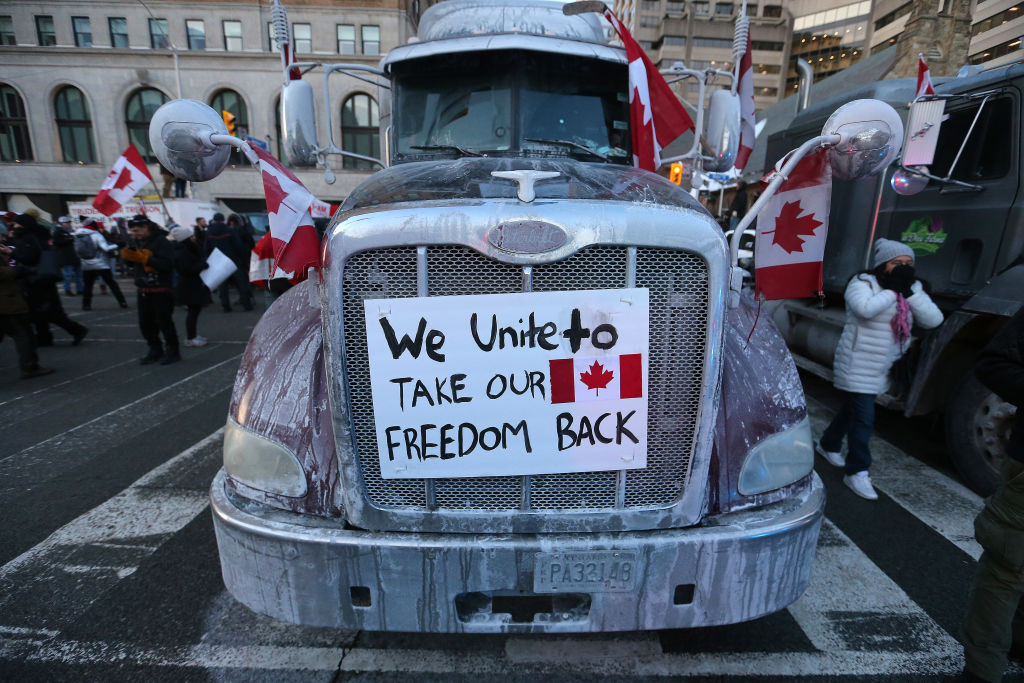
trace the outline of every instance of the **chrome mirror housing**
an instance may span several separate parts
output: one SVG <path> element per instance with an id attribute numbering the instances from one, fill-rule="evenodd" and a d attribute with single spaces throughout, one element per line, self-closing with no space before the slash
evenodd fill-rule
<path id="1" fill-rule="evenodd" d="M 837 109 L 826 122 L 822 130 L 822 135 L 839 135 L 841 140 L 830 148 L 830 160 L 834 176 L 843 180 L 855 180 L 877 173 L 889 165 L 900 152 L 904 135 L 903 124 L 897 112 L 888 104 L 874 99 L 863 99 L 850 102 Z"/>
<path id="2" fill-rule="evenodd" d="M 891 186 L 896 193 L 905 196 L 909 196 L 917 194 L 925 189 L 929 181 L 928 176 L 913 172 L 915 168 L 909 168 L 900 166 L 895 172 L 890 181 Z M 928 168 L 922 166 L 921 169 L 924 173 L 928 173 Z"/>
<path id="3" fill-rule="evenodd" d="M 211 135 L 220 134 L 227 135 L 228 131 L 222 117 L 210 107 L 196 100 L 179 99 L 165 103 L 154 114 L 149 125 L 149 136 L 150 144 L 159 161 L 177 177 L 196 182 L 207 181 L 217 176 L 228 164 L 231 151 L 231 146 L 214 144 L 210 139 Z"/>
<path id="4" fill-rule="evenodd" d="M 703 161 L 703 170 L 713 172 L 725 172 L 733 167 L 738 153 L 740 134 L 740 103 L 738 95 L 724 89 L 716 91 L 711 95 L 708 112 L 705 117 L 706 124 L 704 134 L 705 152 L 710 158 Z"/>
<path id="5" fill-rule="evenodd" d="M 280 102 L 280 114 L 284 151 L 291 164 L 297 166 L 315 166 L 316 160 L 317 142 L 314 97 L 311 84 L 302 80 L 290 81 L 283 86 Z"/>

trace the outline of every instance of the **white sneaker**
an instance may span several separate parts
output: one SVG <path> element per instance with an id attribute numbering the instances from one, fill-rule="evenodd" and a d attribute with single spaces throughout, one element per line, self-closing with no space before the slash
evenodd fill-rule
<path id="1" fill-rule="evenodd" d="M 839 452 L 833 452 L 823 449 L 819 442 L 815 444 L 815 451 L 825 459 L 832 465 L 836 467 L 845 467 L 845 457 Z"/>
<path id="2" fill-rule="evenodd" d="M 877 500 L 878 496 L 873 487 L 868 471 L 865 470 L 851 475 L 844 476 L 843 481 L 853 492 L 859 496 L 868 500 Z"/>
<path id="3" fill-rule="evenodd" d="M 204 337 L 198 335 L 191 340 L 193 347 L 202 347 L 208 345 L 208 340 Z"/>
<path id="4" fill-rule="evenodd" d="M 187 339 L 181 344 L 185 347 L 194 347 L 195 345 L 194 340 L 192 339 Z"/>

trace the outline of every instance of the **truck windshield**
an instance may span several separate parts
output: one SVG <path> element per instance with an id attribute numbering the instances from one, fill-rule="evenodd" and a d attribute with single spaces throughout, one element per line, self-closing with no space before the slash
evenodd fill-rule
<path id="1" fill-rule="evenodd" d="M 395 65 L 395 161 L 411 161 L 467 155 L 565 157 L 625 163 L 630 161 L 628 116 L 627 75 L 624 65 L 574 57 L 519 51 L 499 51 L 448 55 Z"/>

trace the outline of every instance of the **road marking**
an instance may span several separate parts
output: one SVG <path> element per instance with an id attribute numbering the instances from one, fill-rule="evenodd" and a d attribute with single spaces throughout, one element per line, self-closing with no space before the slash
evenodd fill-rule
<path id="1" fill-rule="evenodd" d="M 883 491 L 899 505 L 977 561 L 983 549 L 974 539 L 973 521 L 985 503 L 982 498 L 958 482 L 919 461 L 876 435 L 870 441 L 872 456 L 871 476 L 875 487 Z M 811 417 L 812 431 L 817 436 L 822 433 L 834 414 L 817 400 L 807 396 L 808 410 Z M 832 466 L 816 455 L 815 464 L 817 468 Z"/>
<path id="2" fill-rule="evenodd" d="M 230 363 L 236 363 L 242 354 L 236 354 L 224 360 L 201 370 L 164 387 L 81 424 L 64 431 L 45 440 L 14 453 L 0 458 L 0 464 L 10 459 L 30 452 L 44 449 L 48 446 L 66 442 L 69 436 L 106 420 L 117 422 L 116 418 L 126 417 L 125 423 L 133 423 L 132 417 L 135 413 L 136 407 L 145 402 L 153 402 L 160 396 L 181 386 L 190 384 L 203 375 L 218 369 Z"/>
<path id="3" fill-rule="evenodd" d="M 208 493 L 204 490 L 173 488 L 162 485 L 161 480 L 181 466 L 215 456 L 223 435 L 221 428 L 149 472 L 121 492 L 55 531 L 42 542 L 0 567 L 0 613 L 5 605 L 28 599 L 33 605 L 31 612 L 23 616 L 32 623 L 7 624 L 7 628 L 48 627 L 69 623 L 120 580 L 134 572 L 146 558 L 208 507 Z M 94 545 L 103 548 L 96 565 L 85 565 L 79 559 Z M 60 572 L 88 573 L 88 579 L 72 581 L 57 581 Z M 33 595 L 46 596 L 38 601 L 30 601 Z"/>
<path id="4" fill-rule="evenodd" d="M 136 362 L 133 358 L 81 375 L 72 378 L 61 382 L 38 389 L 34 391 L 17 396 L 7 401 L 0 402 L 0 407 L 43 393 L 55 390 L 77 381 L 101 374 L 130 363 Z M 104 342 L 111 341 L 123 341 L 125 340 L 118 340 L 90 339 L 93 341 Z"/>

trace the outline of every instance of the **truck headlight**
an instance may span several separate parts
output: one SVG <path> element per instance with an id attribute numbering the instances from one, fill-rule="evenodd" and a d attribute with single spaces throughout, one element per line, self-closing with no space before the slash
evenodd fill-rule
<path id="1" fill-rule="evenodd" d="M 805 417 L 802 421 L 787 429 L 764 439 L 749 451 L 740 472 L 738 487 L 740 493 L 744 495 L 753 495 L 780 488 L 799 480 L 811 472 L 813 465 L 813 448 L 812 437 L 808 418 Z"/>
<path id="2" fill-rule="evenodd" d="M 243 484 L 259 490 L 290 497 L 303 497 L 307 491 L 306 477 L 295 454 L 284 446 L 244 428 L 229 417 L 225 428 L 223 452 L 224 468 L 228 475 Z"/>

